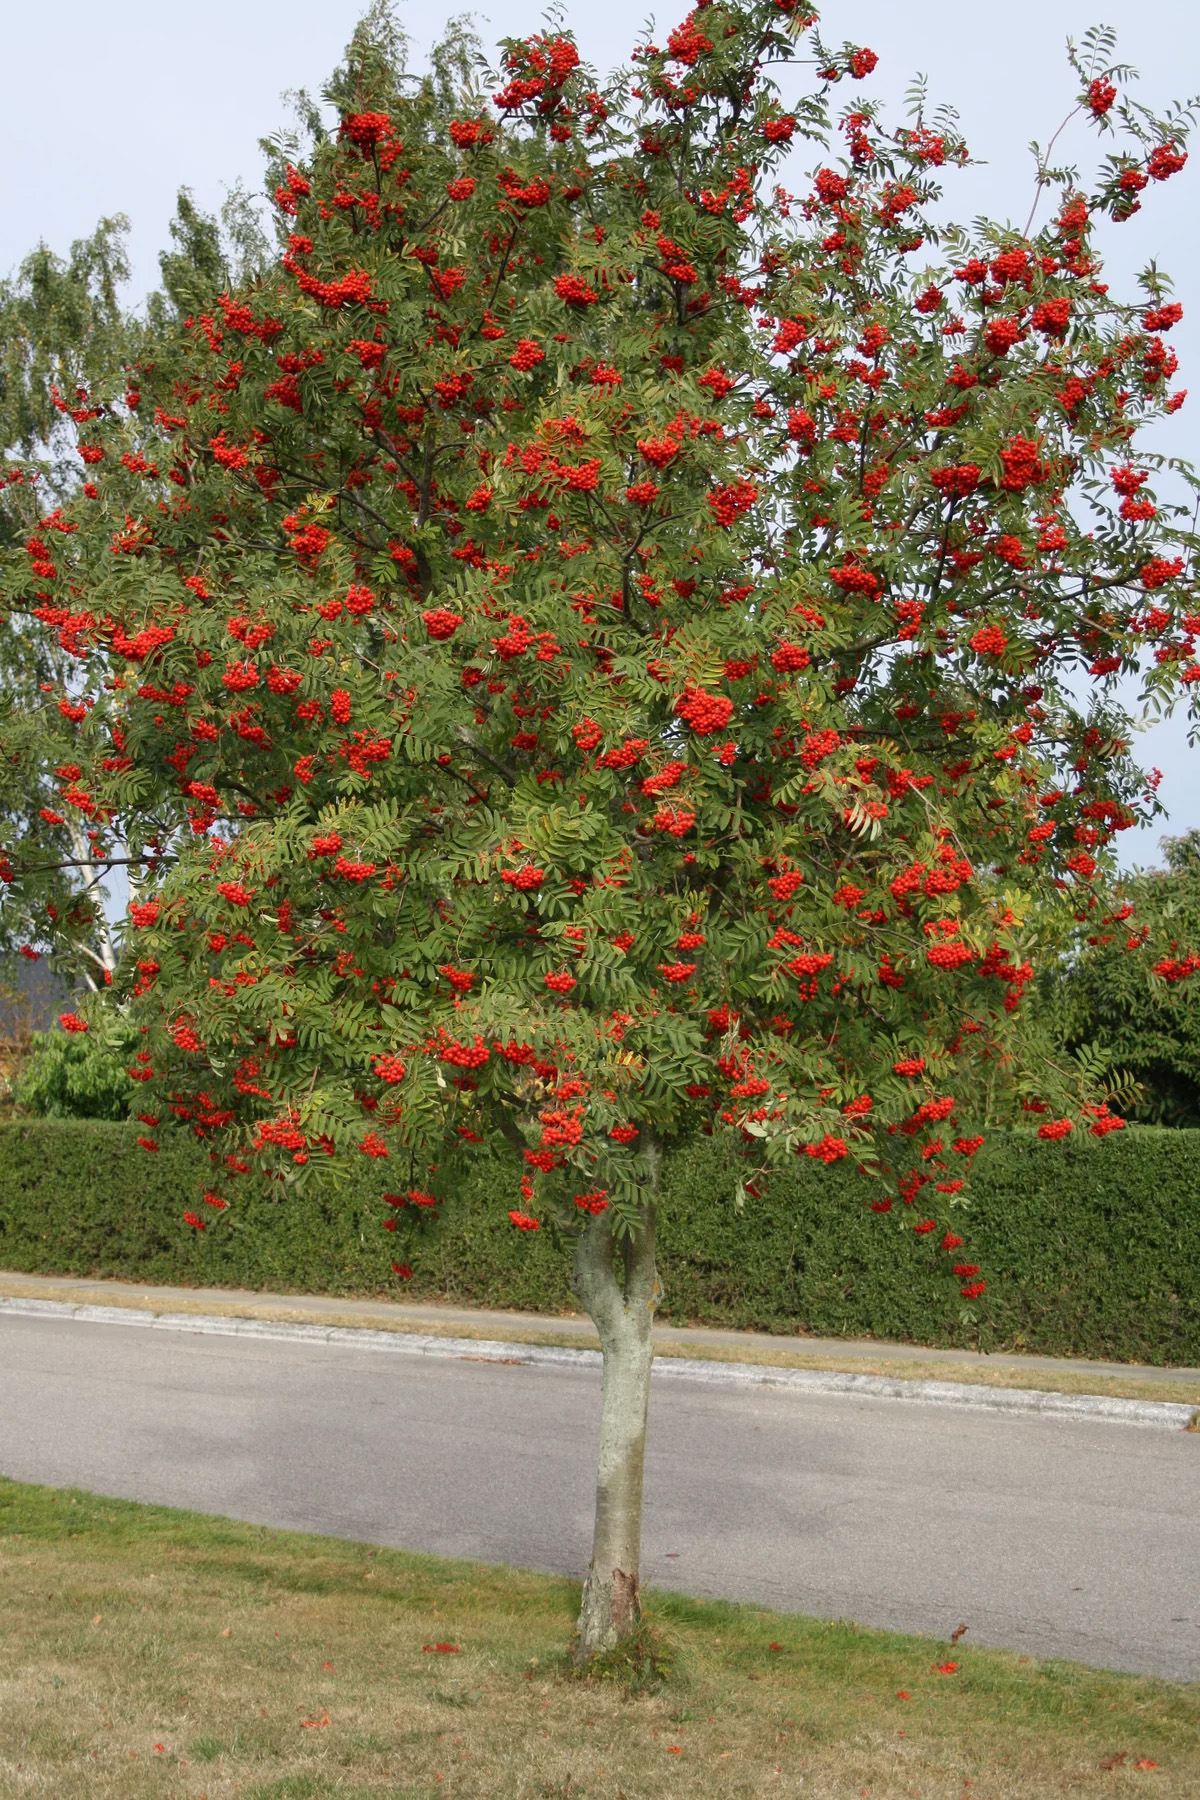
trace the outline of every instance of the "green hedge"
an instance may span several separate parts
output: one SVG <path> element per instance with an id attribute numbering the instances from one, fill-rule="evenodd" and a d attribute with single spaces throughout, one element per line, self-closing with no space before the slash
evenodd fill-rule
<path id="1" fill-rule="evenodd" d="M 1105 1140 L 1042 1144 L 1030 1133 L 992 1141 L 979 1158 L 970 1211 L 963 1214 L 964 1255 L 983 1266 L 989 1282 L 977 1326 L 963 1323 L 964 1304 L 934 1243 L 899 1228 L 905 1209 L 874 1216 L 855 1175 L 805 1161 L 774 1179 L 765 1195 L 734 1212 L 731 1166 L 707 1140 L 677 1154 L 669 1166 L 660 1241 L 665 1318 L 786 1333 L 805 1332 L 1180 1365 L 1200 1364 L 1200 1132 L 1135 1127 Z M 28 1272 L 120 1276 L 146 1281 L 362 1296 L 395 1290 L 375 1182 L 336 1196 L 280 1201 L 241 1191 L 236 1209 L 197 1235 L 179 1221 L 183 1205 L 193 1205 L 209 1170 L 203 1151 L 181 1135 L 152 1156 L 136 1148 L 136 1125 L 48 1120 L 0 1125 L 0 1267 Z M 517 1234 L 506 1219 L 516 1181 L 511 1167 L 481 1155 L 440 1229 L 422 1240 L 405 1296 L 558 1313 L 571 1306 L 566 1256 L 548 1233 Z"/>

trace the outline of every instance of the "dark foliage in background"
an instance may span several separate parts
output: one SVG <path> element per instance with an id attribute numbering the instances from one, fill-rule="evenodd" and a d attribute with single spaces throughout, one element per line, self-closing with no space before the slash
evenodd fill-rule
<path id="1" fill-rule="evenodd" d="M 856 1176 L 799 1161 L 735 1213 L 735 1168 L 704 1139 L 676 1155 L 668 1167 L 660 1241 L 664 1318 L 725 1326 L 1182 1365 L 1200 1362 L 1200 1132 L 1132 1128 L 1107 1140 L 1044 1144 L 1025 1132 L 994 1141 L 981 1154 L 968 1233 L 992 1273 L 978 1328 L 967 1325 L 927 1240 L 869 1212 Z M 235 1216 L 216 1218 L 202 1234 L 179 1233 L 178 1204 L 205 1179 L 206 1153 L 184 1136 L 165 1133 L 157 1155 L 137 1149 L 138 1125 L 44 1121 L 0 1126 L 0 1267 L 15 1270 L 358 1296 L 398 1293 L 380 1250 L 372 1183 L 301 1201 L 243 1192 Z M 418 1240 L 403 1297 L 525 1309 L 554 1316 L 571 1306 L 567 1264 L 549 1233 L 515 1234 L 495 1197 L 513 1177 L 499 1161 L 482 1153 L 437 1232 Z"/>
<path id="2" fill-rule="evenodd" d="M 1111 921 L 1093 933 L 1076 962 L 1053 968 L 1042 990 L 1048 1030 L 1059 1043 L 1072 1048 L 1100 1041 L 1118 1066 L 1141 1085 L 1140 1098 L 1123 1109 L 1130 1118 L 1165 1126 L 1200 1128 L 1200 1011 L 1186 984 L 1151 977 L 1156 954 L 1161 966 L 1185 957 L 1200 939 L 1200 829 L 1162 842 L 1165 868 L 1137 871 L 1121 883 Z M 1119 917 L 1125 906 L 1133 907 L 1128 924 Z"/>

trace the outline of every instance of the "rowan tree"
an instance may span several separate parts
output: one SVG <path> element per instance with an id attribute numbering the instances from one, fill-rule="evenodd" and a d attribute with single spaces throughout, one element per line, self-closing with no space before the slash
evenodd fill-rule
<path id="1" fill-rule="evenodd" d="M 1098 905 L 1114 835 L 1147 807 L 1115 682 L 1136 668 L 1157 697 L 1199 680 L 1189 536 L 1133 440 L 1142 424 L 1178 406 L 1168 331 L 1181 312 L 1153 270 L 1130 301 L 1102 283 L 1098 232 L 1185 163 L 1186 113 L 1158 119 L 1119 99 L 1102 37 L 1074 57 L 1084 111 L 1121 133 L 1090 194 L 1068 174 L 1038 229 L 938 227 L 939 178 L 969 154 L 950 122 L 915 115 L 889 130 L 866 98 L 835 111 L 841 81 L 870 75 L 871 50 L 824 45 L 805 0 L 712 1 L 604 83 L 554 31 L 507 42 L 494 80 L 455 38 L 422 79 L 399 73 L 363 31 L 333 86 L 337 128 L 311 128 L 272 172 L 281 251 L 257 284 L 211 295 L 124 395 L 90 395 L 78 442 L 88 478 L 77 503 L 34 521 L 8 603 L 72 658 L 50 755 L 64 816 L 82 815 L 97 858 L 122 854 L 142 871 L 113 995 L 143 1036 L 129 1072 L 145 1099 L 146 1150 L 172 1118 L 212 1144 L 213 1184 L 184 1214 L 188 1229 L 226 1229 L 242 1182 L 265 1175 L 290 1207 L 365 1158 L 378 1170 L 380 1249 L 402 1279 L 472 1146 L 500 1134 L 514 1146 L 513 1228 L 558 1232 L 605 1353 L 595 1540 L 580 1622 L 580 1655 L 618 1641 L 636 1625 L 643 1455 L 655 1304 L 654 1219 L 664 1152 L 697 1131 L 737 1145 L 752 1181 L 796 1155 L 857 1164 L 880 1229 L 914 1230 L 975 1307 L 985 1292 L 962 1212 L 984 1117 L 1031 1104 L 1046 1138 L 1121 1125 L 1070 1059 L 1021 1068 L 1021 1007 L 1039 947 Z M 37 906 L 15 845 L 4 873 Z M 817 74 L 785 95 L 806 46 Z"/>

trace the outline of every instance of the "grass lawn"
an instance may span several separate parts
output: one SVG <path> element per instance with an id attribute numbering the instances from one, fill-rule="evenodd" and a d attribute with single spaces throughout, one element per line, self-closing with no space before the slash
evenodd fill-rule
<path id="1" fill-rule="evenodd" d="M 0 1792 L 6 1800 L 169 1800 L 443 1800 L 751 1800 L 780 1795 L 815 1800 L 1040 1800 L 1053 1795 L 1183 1798 L 1200 1793 L 1200 1689 L 759 1610 L 653 1593 L 652 1623 L 674 1657 L 674 1670 L 658 1688 L 630 1695 L 614 1681 L 568 1680 L 563 1657 L 578 1600 L 577 1585 L 562 1579 L 410 1554 L 0 1480 Z"/>

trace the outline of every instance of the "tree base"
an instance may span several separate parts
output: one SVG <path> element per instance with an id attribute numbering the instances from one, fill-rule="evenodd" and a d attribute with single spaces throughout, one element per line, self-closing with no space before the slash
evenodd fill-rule
<path id="1" fill-rule="evenodd" d="M 637 1576 L 615 1568 L 607 1580 L 599 1579 L 592 1570 L 585 1583 L 574 1655 L 577 1661 L 585 1661 L 598 1655 L 614 1651 L 636 1634 L 641 1623 L 640 1592 Z"/>
<path id="2" fill-rule="evenodd" d="M 589 1652 L 583 1646 L 582 1636 L 578 1635 L 571 1649 L 568 1673 L 571 1679 L 612 1682 L 626 1695 L 656 1691 L 676 1674 L 677 1658 L 674 1646 L 643 1616 L 639 1616 L 636 1626 L 611 1647 Z"/>

